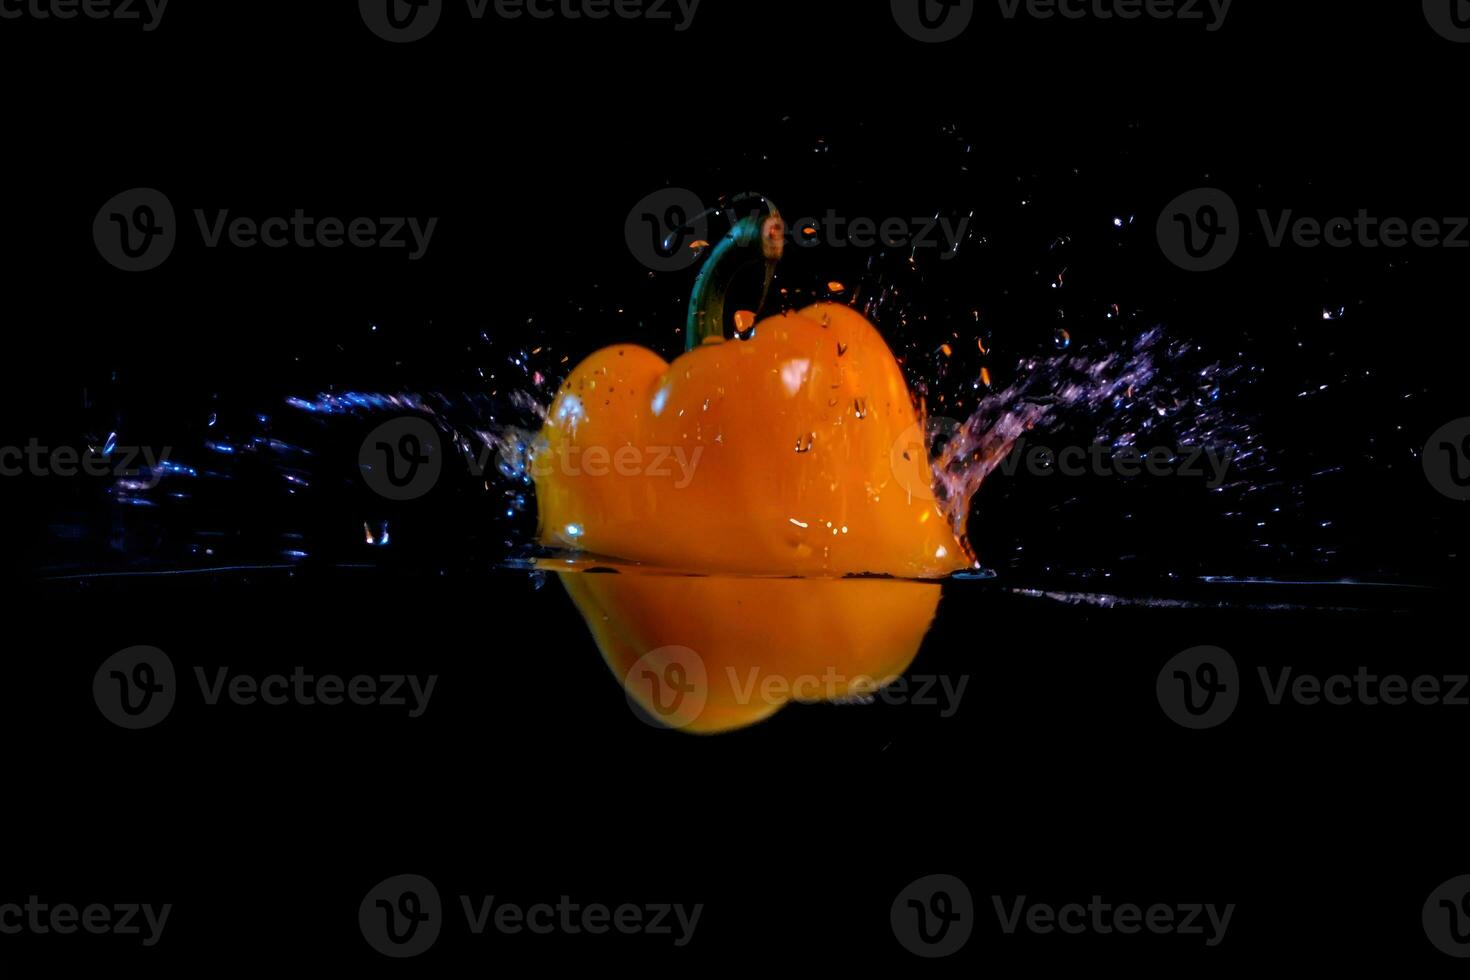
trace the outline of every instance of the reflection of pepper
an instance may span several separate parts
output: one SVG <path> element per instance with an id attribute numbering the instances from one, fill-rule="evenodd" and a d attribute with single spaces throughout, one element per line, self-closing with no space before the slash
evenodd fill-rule
<path id="1" fill-rule="evenodd" d="M 920 421 L 900 368 L 875 327 L 847 305 L 821 304 L 763 320 L 726 342 L 724 301 L 738 262 L 760 247 L 768 285 L 784 231 L 773 208 L 770 216 L 746 219 L 717 247 L 696 287 L 689 318 L 688 351 L 671 364 L 645 348 L 628 345 L 605 348 L 579 364 L 559 391 L 538 446 L 537 491 L 542 543 L 713 577 L 673 579 L 649 576 L 567 574 L 562 577 L 612 667 L 641 701 L 647 698 L 627 675 L 634 661 L 667 646 L 693 649 L 702 659 L 710 685 L 701 715 L 680 725 L 695 731 L 723 730 L 761 719 L 781 705 L 750 693 L 744 681 L 750 670 L 787 680 L 822 672 L 839 679 L 820 688 L 822 698 L 862 693 L 864 677 L 886 682 L 905 670 L 932 618 L 940 594 L 937 584 L 892 581 L 773 582 L 770 577 L 832 579 L 861 573 L 930 579 L 968 566 L 970 558 L 933 501 Z"/>

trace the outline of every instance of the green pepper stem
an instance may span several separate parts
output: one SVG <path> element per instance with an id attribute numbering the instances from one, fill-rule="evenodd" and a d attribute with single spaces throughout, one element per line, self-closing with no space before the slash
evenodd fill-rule
<path id="1" fill-rule="evenodd" d="M 710 252 L 695 283 L 689 304 L 686 328 L 686 349 L 691 350 L 708 343 L 723 342 L 726 338 L 726 301 L 730 288 L 741 273 L 759 264 L 764 264 L 764 281 L 756 315 L 764 308 L 784 246 L 785 228 L 779 212 L 770 201 L 750 194 L 762 202 L 762 212 L 740 219 Z"/>

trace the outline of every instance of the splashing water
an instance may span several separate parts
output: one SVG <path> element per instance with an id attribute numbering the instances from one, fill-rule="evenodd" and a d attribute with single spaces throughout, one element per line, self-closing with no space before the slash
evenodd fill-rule
<path id="1" fill-rule="evenodd" d="M 1227 453 L 1238 465 L 1233 480 L 1246 481 L 1247 461 L 1263 457 L 1258 437 L 1222 393 L 1243 369 L 1206 361 L 1196 347 L 1170 338 L 1155 325 L 1126 340 L 1057 343 L 1055 355 L 1019 357 L 1010 385 L 983 395 L 963 420 L 930 416 L 929 433 L 936 502 L 958 534 L 965 537 L 981 490 L 1001 470 L 1014 476 L 1015 460 L 1027 440 L 1065 431 L 1073 441 L 1084 436 L 1120 450 L 1153 433 L 1175 445 L 1209 444 Z M 505 359 L 523 374 L 525 386 L 461 394 L 351 391 L 285 396 L 285 406 L 308 427 L 292 426 L 290 440 L 271 434 L 279 422 L 269 414 L 250 412 L 243 417 L 256 431 L 229 426 L 212 410 L 195 465 L 172 460 L 147 479 L 118 482 L 113 499 L 137 507 L 179 507 L 181 501 L 274 472 L 288 495 L 307 495 L 350 482 L 351 473 L 325 471 L 325 452 L 303 443 L 336 426 L 364 427 L 406 413 L 429 419 L 454 451 L 446 464 L 444 483 L 465 487 L 467 508 L 459 517 L 501 536 L 496 563 L 549 554 L 535 542 L 533 469 L 537 438 L 560 379 L 551 367 L 518 350 Z M 369 497 L 367 505 L 340 515 L 375 562 L 414 538 L 414 525 Z M 196 509 L 179 521 L 160 517 L 161 529 L 189 540 L 183 554 L 204 562 L 247 559 L 237 527 L 186 526 L 200 517 Z M 277 547 L 269 557 L 297 563 L 317 553 L 322 529 L 299 525 L 278 527 Z M 454 535 L 427 545 L 428 556 L 448 561 L 457 545 L 484 547 L 485 540 Z M 537 347 L 541 360 L 571 364 L 573 357 Z M 796 440 L 796 452 L 810 450 L 810 436 Z M 980 552 L 979 559 L 989 566 L 999 557 Z"/>
<path id="2" fill-rule="evenodd" d="M 1191 370 L 1184 366 L 1194 350 L 1189 344 L 1169 342 L 1162 327 L 1154 326 L 1116 350 L 1026 359 L 1020 366 L 1016 383 L 983 397 L 967 420 L 931 419 L 929 427 L 937 499 L 955 531 L 964 536 L 974 500 L 982 485 L 1027 437 L 1054 431 L 1063 424 L 1091 430 L 1093 441 L 1107 443 L 1113 451 L 1137 447 L 1138 441 L 1168 421 L 1177 447 L 1208 445 L 1247 467 L 1258 454 L 1258 438 L 1246 422 L 1227 409 L 1220 397 L 1222 386 L 1240 370 L 1215 363 Z"/>
<path id="3" fill-rule="evenodd" d="M 1066 429 L 1074 440 L 1081 434 L 1114 450 L 1137 446 L 1147 436 L 1166 437 L 1176 447 L 1208 445 L 1238 464 L 1231 483 L 1218 488 L 1223 491 L 1245 482 L 1252 469 L 1261 470 L 1264 456 L 1258 436 L 1223 394 L 1243 368 L 1206 361 L 1195 346 L 1169 338 L 1161 326 L 1152 326 L 1131 339 L 1087 345 L 1057 344 L 1060 354 L 1019 359 L 1013 384 L 985 395 L 963 421 L 931 416 L 928 427 L 936 502 L 957 533 L 964 536 L 980 490 L 999 468 L 1011 473 L 1024 442 Z M 388 415 L 410 410 L 435 420 L 469 472 L 506 501 L 505 518 L 528 518 L 534 510 L 533 464 L 538 431 L 547 416 L 554 379 L 538 390 L 515 389 L 494 404 L 483 397 L 368 393 L 325 394 L 287 399 L 290 407 L 316 416 Z M 525 522 L 507 541 L 511 561 L 546 552 L 534 543 L 532 526 Z M 811 448 L 798 438 L 796 452 Z M 599 560 L 616 561 L 615 556 L 595 556 Z"/>

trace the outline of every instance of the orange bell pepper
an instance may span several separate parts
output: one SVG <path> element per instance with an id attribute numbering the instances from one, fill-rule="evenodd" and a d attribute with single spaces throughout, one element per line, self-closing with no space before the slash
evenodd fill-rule
<path id="1" fill-rule="evenodd" d="M 541 542 L 679 574 L 560 574 L 605 658 L 636 702 L 667 724 L 694 732 L 725 731 L 766 718 L 789 700 L 831 699 L 870 693 L 905 671 L 934 617 L 941 588 L 928 580 L 968 567 L 973 560 L 934 502 L 920 416 L 898 364 L 875 327 L 850 307 L 826 302 L 764 319 L 726 340 L 723 305 L 739 259 L 760 247 L 768 291 L 784 232 L 774 208 L 767 217 L 746 219 L 714 250 L 691 300 L 687 351 L 671 364 L 643 346 L 617 345 L 596 352 L 576 367 L 559 390 L 536 447 L 535 475 Z M 700 674 L 694 696 L 671 710 L 669 693 L 690 689 L 693 674 Z"/>

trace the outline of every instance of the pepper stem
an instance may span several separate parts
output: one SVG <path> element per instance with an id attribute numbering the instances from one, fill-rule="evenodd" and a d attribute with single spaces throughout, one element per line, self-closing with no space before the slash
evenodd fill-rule
<path id="1" fill-rule="evenodd" d="M 756 198 L 762 202 L 762 211 L 739 220 L 711 251 L 695 283 L 689 304 L 686 328 L 686 349 L 692 350 L 705 344 L 723 342 L 726 338 L 726 302 L 730 289 L 740 274 L 758 265 L 764 265 L 764 279 L 756 314 L 764 308 L 784 245 L 785 229 L 780 213 L 771 202 L 763 198 Z"/>

